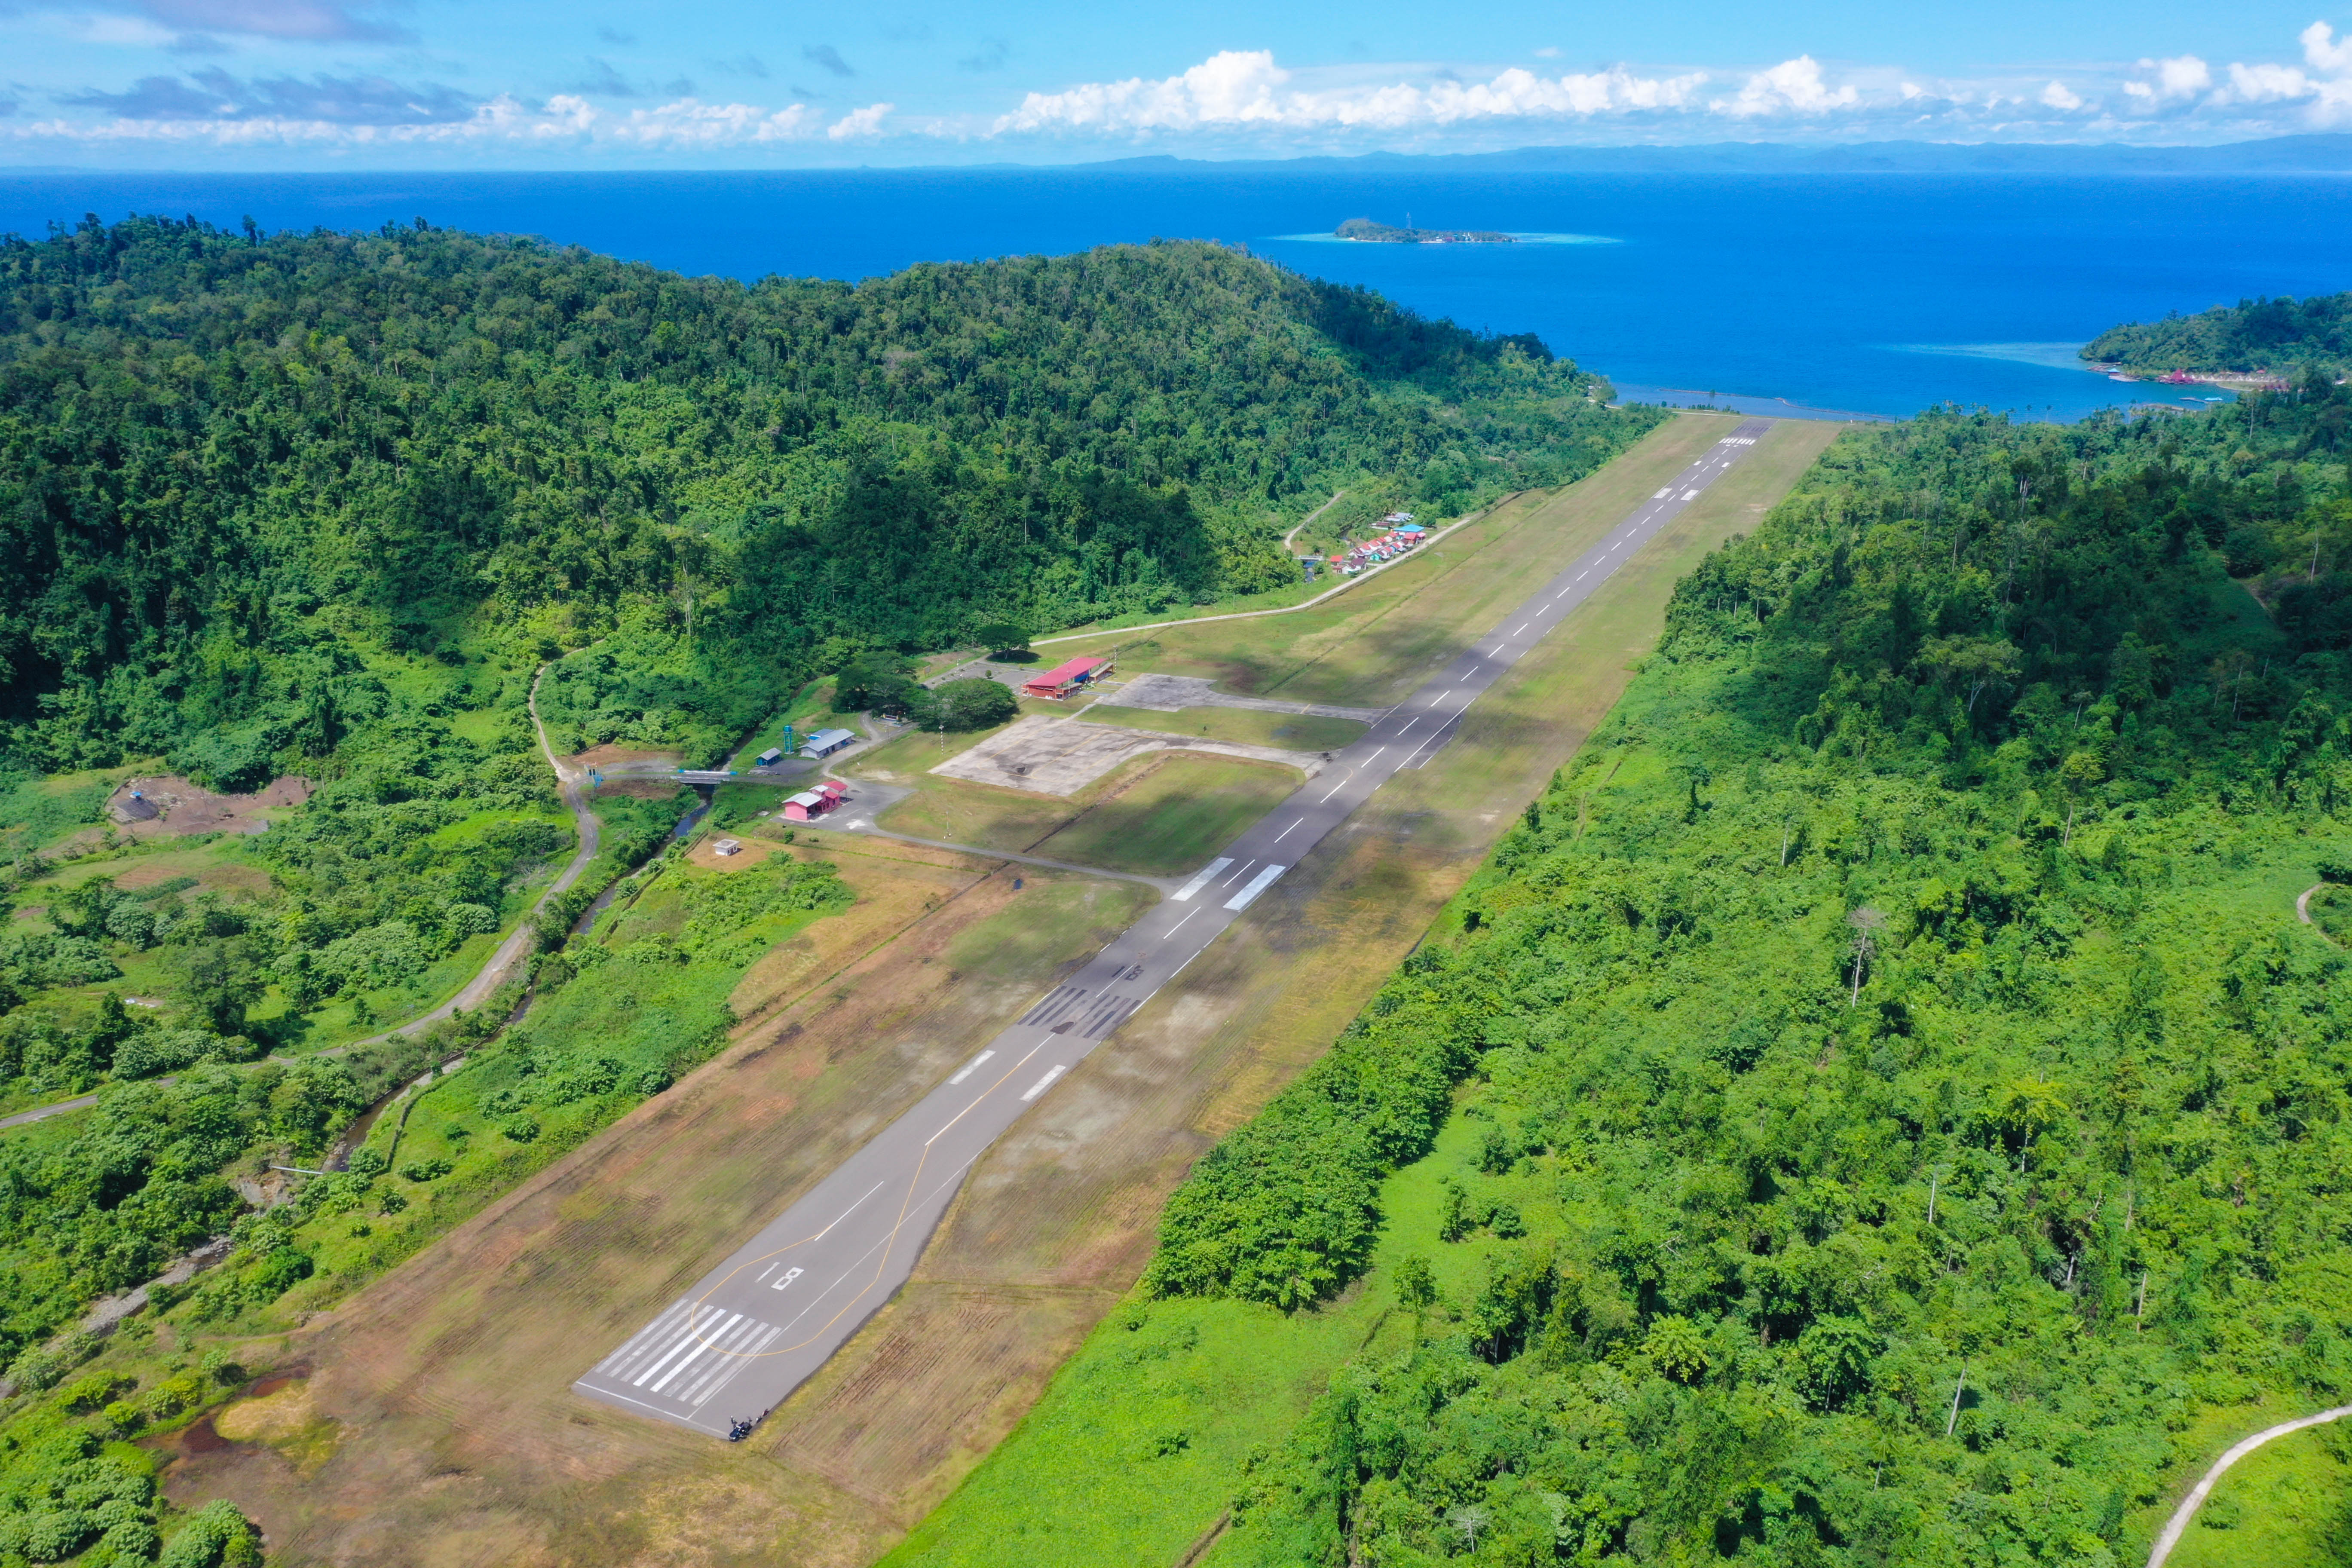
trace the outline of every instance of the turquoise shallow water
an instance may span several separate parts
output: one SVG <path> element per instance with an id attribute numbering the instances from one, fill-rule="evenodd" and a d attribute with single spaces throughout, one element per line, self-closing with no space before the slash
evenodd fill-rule
<path id="1" fill-rule="evenodd" d="M 868 276 L 918 262 L 1066 250 L 1162 236 L 1236 241 L 1306 273 L 1372 286 L 1424 311 L 1500 331 L 1536 331 L 1555 351 L 1611 374 L 1623 388 L 1762 409 L 1818 408 L 1895 417 L 1948 400 L 2060 419 L 2154 395 L 2074 367 L 2070 349 L 2112 324 L 2262 295 L 2352 289 L 2352 180 L 2336 176 L 1633 175 L 1250 169 L 1181 164 L 1152 172 L 1099 169 L 583 174 L 0 174 L 0 229 L 39 235 L 49 222 L 136 210 L 195 215 L 233 226 L 248 213 L 268 227 L 363 227 L 425 216 L 437 224 L 542 236 L 698 274 Z M 1339 243 L 1319 237 L 1351 216 L 1402 222 L 1409 211 L 1423 226 L 1496 229 L 1542 237 L 1534 244 L 1428 247 Z"/>

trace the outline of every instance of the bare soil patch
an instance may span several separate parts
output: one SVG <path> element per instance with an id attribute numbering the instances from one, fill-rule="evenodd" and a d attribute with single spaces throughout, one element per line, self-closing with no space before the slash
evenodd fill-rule
<path id="1" fill-rule="evenodd" d="M 174 1498 L 233 1497 L 264 1523 L 275 1561 L 373 1564 L 864 1563 L 904 1522 L 760 1443 L 733 1447 L 575 1399 L 571 1379 L 744 1235 L 796 1196 L 1001 1026 L 1003 1016 L 1134 919 L 1149 890 L 1026 869 L 1023 893 L 1004 876 L 908 856 L 866 860 L 837 842 L 822 846 L 856 886 L 897 877 L 906 885 L 861 933 L 845 928 L 812 963 L 819 983 L 772 1003 L 727 1052 L 298 1335 L 289 1350 L 314 1369 L 306 1388 L 318 1419 L 337 1423 L 341 1442 L 307 1480 L 276 1449 L 243 1445 L 175 1458 L 165 1477 Z M 1021 954 L 1008 968 L 959 963 L 952 952 Z M 913 924 L 880 931 L 893 912 Z"/>
<path id="2" fill-rule="evenodd" d="M 268 830 L 268 809 L 303 805 L 314 790 L 309 779 L 295 775 L 281 777 L 257 793 L 225 795 L 210 791 L 177 774 L 131 778 L 118 787 L 108 802 L 107 810 L 120 835 L 142 839 L 216 832 L 256 834 Z"/>
<path id="3" fill-rule="evenodd" d="M 1137 756 L 1174 748 L 1297 766 L 1311 778 L 1322 766 L 1319 754 L 1087 722 L 1080 720 L 1034 716 L 1022 721 L 929 770 L 934 773 L 1002 787 L 1063 796 L 1073 795 Z"/>

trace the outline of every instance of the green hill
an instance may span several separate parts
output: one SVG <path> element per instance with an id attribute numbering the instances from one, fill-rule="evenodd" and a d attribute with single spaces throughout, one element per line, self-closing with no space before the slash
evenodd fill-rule
<path id="1" fill-rule="evenodd" d="M 2352 872 L 2352 584 L 2331 570 L 2280 591 L 2275 619 L 2227 574 L 2229 531 L 2298 532 L 2347 518 L 2344 388 L 2323 386 L 2191 416 L 2053 427 L 1951 414 L 1847 434 L 1782 504 L 1678 586 L 1664 641 L 1614 712 L 1329 1054 L 1200 1162 L 1170 1200 L 1139 1299 L 1103 1325 L 1047 1400 L 1086 1415 L 1023 1428 L 957 1516 L 958 1563 L 1052 1553 L 1057 1506 L 1093 1506 L 1088 1466 L 1142 1464 L 1104 1433 L 1193 1433 L 1187 1496 L 1232 1498 L 1231 1515 L 1168 1521 L 1170 1534 L 1226 1525 L 1211 1561 L 1236 1564 L 1738 1561 L 1759 1565 L 2134 1562 L 2174 1477 L 2210 1461 L 2222 1431 L 2352 1398 L 2352 1246 L 2344 1222 L 2352 1043 L 2339 994 L 2352 962 L 2294 913 L 2298 890 Z M 1361 1345 L 1297 1427 L 1235 1434 L 1188 1393 L 1330 1344 L 1327 1313 L 1354 1313 Z M 997 1518 L 1004 1474 L 1060 1475 L 1066 1492 Z M 1189 1336 L 1202 1298 L 1258 1304 L 1222 1337 Z M 1090 1453 L 1047 1449 L 1083 1424 Z M 1220 1477 L 1199 1464 L 1255 1449 Z"/>
<path id="2" fill-rule="evenodd" d="M 425 649 L 475 616 L 559 649 L 614 626 L 629 605 L 736 657 L 670 678 L 635 703 L 671 715 L 643 738 L 711 752 L 748 722 L 746 703 L 716 699 L 749 660 L 773 684 L 867 648 L 936 648 L 987 618 L 1038 629 L 1290 583 L 1279 524 L 1351 473 L 1392 476 L 1435 511 L 1588 470 L 1645 426 L 1587 398 L 1594 380 L 1527 339 L 1485 338 L 1210 244 L 1172 244 L 914 269 L 859 285 L 772 277 L 754 285 L 683 276 L 533 241 L 388 226 L 379 233 L 238 236 L 167 220 L 97 224 L 0 246 L 0 548 L 16 567 L 0 581 L 0 748 L 44 767 L 104 764 L 120 755 L 173 752 L 205 776 L 247 783 L 324 741 L 300 732 L 343 642 Z"/>
<path id="3" fill-rule="evenodd" d="M 2191 316 L 2170 315 L 2158 321 L 2116 326 L 2084 346 L 2080 353 L 2087 361 L 2114 363 L 2126 370 L 2153 374 L 2179 370 L 2195 373 L 2289 375 L 2306 366 L 2338 376 L 2352 361 L 2352 292 L 2297 300 L 2287 297 L 2241 301 L 2236 307 L 2220 307 Z"/>
<path id="4" fill-rule="evenodd" d="M 450 995 L 527 913 L 573 847 L 526 711 L 533 682 L 558 747 L 614 741 L 721 757 L 813 677 L 953 645 L 984 622 L 1028 632 L 1295 583 L 1278 539 L 1289 521 L 1362 475 L 1435 512 L 1587 472 L 1663 416 L 1610 410 L 1598 381 L 1528 339 L 1485 338 L 1213 245 L 1171 244 L 913 270 L 865 283 L 693 279 L 534 241 L 394 226 L 372 234 L 227 234 L 190 220 L 91 221 L 0 247 L 0 1111 L 101 1090 L 97 1110 L 0 1133 L 0 1366 L 37 1400 L 97 1346 L 86 1337 L 45 1349 L 96 1297 L 140 1284 L 194 1244 L 233 1226 L 238 1248 L 173 1321 L 226 1324 L 261 1311 L 312 1273 L 321 1213 L 373 1271 L 448 1224 L 438 1172 L 329 1178 L 265 1220 L 224 1179 L 232 1165 L 308 1164 L 391 1086 L 499 1031 L 513 992 L 410 1040 L 320 1057 Z M 450 1178 L 475 1198 L 662 1089 L 725 1037 L 731 984 L 783 922 L 820 918 L 845 896 L 824 869 L 726 886 L 765 897 L 730 913 L 666 859 L 635 889 L 697 908 L 661 984 L 557 952 L 589 897 L 664 845 L 680 802 L 604 797 L 604 858 L 545 920 L 531 1018 L 501 1037 L 503 1141 Z M 121 842 L 100 808 L 127 774 L 155 761 L 223 791 L 299 773 L 316 791 L 258 835 Z M 193 1409 L 197 1383 L 156 1404 L 70 1391 L 40 1419 L 110 1409 L 30 1469 L 0 1463 L 8 1518 L 111 1469 L 85 1447 Z M 38 1548 L 50 1562 L 100 1529 L 68 1508 Z"/>

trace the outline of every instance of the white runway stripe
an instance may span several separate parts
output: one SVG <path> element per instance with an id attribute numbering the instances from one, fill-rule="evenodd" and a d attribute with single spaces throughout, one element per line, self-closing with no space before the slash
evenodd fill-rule
<path id="1" fill-rule="evenodd" d="M 656 1394 L 663 1393 L 668 1384 L 711 1350 L 719 1338 L 730 1332 L 741 1319 L 741 1314 L 730 1314 L 727 1320 L 712 1333 L 689 1333 L 688 1339 L 693 1348 L 651 1385 L 651 1391 Z M 637 1382 L 641 1386 L 645 1380 L 641 1378 Z"/>
<path id="2" fill-rule="evenodd" d="M 687 1299 L 682 1298 L 609 1356 L 593 1370 L 610 1375 L 625 1376 L 644 1355 L 653 1353 L 655 1345 L 667 1343 L 667 1335 L 691 1305 Z"/>
<path id="3" fill-rule="evenodd" d="M 1197 874 L 1171 897 L 1177 901 L 1191 900 L 1219 873 L 1233 863 L 1229 858 L 1218 858 Z"/>
<path id="4" fill-rule="evenodd" d="M 1286 869 L 1284 865 L 1269 865 L 1224 904 L 1226 909 L 1235 910 L 1245 909 L 1259 894 Z"/>
<path id="5" fill-rule="evenodd" d="M 690 1402 L 698 1407 L 707 1403 L 744 1370 L 782 1333 L 781 1328 L 766 1327 L 761 1333 L 741 1348 L 739 1353 L 727 1361 L 723 1373 L 694 1397 Z"/>
<path id="6" fill-rule="evenodd" d="M 770 1326 L 753 1319 L 746 1318 L 740 1326 L 726 1339 L 714 1343 L 713 1349 L 720 1353 L 702 1372 L 681 1386 L 675 1397 L 686 1403 L 700 1403 L 695 1396 L 713 1384 L 714 1380 L 722 1381 L 733 1370 L 740 1370 L 740 1358 Z"/>

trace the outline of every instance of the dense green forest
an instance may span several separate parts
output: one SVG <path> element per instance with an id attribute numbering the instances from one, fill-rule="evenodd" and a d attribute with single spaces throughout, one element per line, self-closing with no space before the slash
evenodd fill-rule
<path id="1" fill-rule="evenodd" d="M 1610 457 L 1655 416 L 1601 407 L 1596 382 L 1530 339 L 1482 337 L 1214 245 L 1179 243 L 909 270 L 864 283 L 694 279 L 527 240 L 390 226 L 376 234 L 226 234 L 190 220 L 90 221 L 42 240 L 0 242 L 0 542 L 16 568 L 0 579 L 0 751 L 47 770 L 163 753 L 204 779 L 238 784 L 333 751 L 355 644 L 433 652 L 474 616 L 551 654 L 630 624 L 636 665 L 615 687 L 639 735 L 707 750 L 747 711 L 742 689 L 824 672 L 864 650 L 949 647 L 982 619 L 1040 628 L 1290 583 L 1277 521 L 1360 472 L 1398 479 L 1436 511 L 1579 475 Z"/>
<path id="2" fill-rule="evenodd" d="M 331 1301 L 688 1068 L 725 1037 L 728 991 L 759 951 L 848 897 L 821 865 L 703 883 L 659 868 L 624 886 L 621 908 L 671 922 L 646 942 L 569 944 L 565 933 L 597 889 L 656 853 L 687 800 L 600 799 L 604 858 L 541 919 L 533 1015 L 500 1035 L 515 991 L 425 1032 L 322 1055 L 445 997 L 524 915 L 574 844 L 530 724 L 532 690 L 558 750 L 617 742 L 720 759 L 816 676 L 836 672 L 875 706 L 950 727 L 1002 720 L 1003 688 L 913 686 L 909 656 L 962 644 L 1290 584 L 1286 522 L 1360 477 L 1436 512 L 1589 472 L 1660 417 L 1606 408 L 1607 387 L 1528 338 L 1481 337 L 1212 245 L 1171 244 L 911 271 L 866 283 L 689 279 L 530 240 L 391 226 L 372 235 L 226 233 L 191 220 L 89 221 L 0 247 L 0 1110 L 100 1089 L 94 1110 L 0 1133 L 0 1561 L 252 1563 L 256 1543 L 235 1512 L 171 1513 L 131 1436 L 189 1420 L 247 1377 L 234 1358 L 186 1347 L 268 1329 L 287 1302 Z M 310 788 L 258 835 L 132 840 L 103 825 L 107 797 L 136 769 L 234 793 L 291 774 Z M 357 1163 L 277 1207 L 254 1207 L 269 1163 L 311 1163 L 394 1088 L 462 1049 L 474 1056 L 396 1170 Z M 229 1257 L 190 1286 L 163 1288 L 115 1341 L 72 1331 L 93 1299 L 139 1285 L 194 1245 L 226 1234 Z"/>
<path id="3" fill-rule="evenodd" d="M 2352 961 L 2293 914 L 2300 888 L 2352 873 L 2352 633 L 2345 389 L 2318 384 L 2194 416 L 2032 427 L 1956 411 L 1846 435 L 1782 505 L 1679 585 L 1664 641 L 1623 701 L 1328 1057 L 1203 1160 L 1168 1205 L 1147 1294 L 1240 1296 L 1294 1308 L 1333 1296 L 1368 1267 L 1388 1173 L 1424 1158 L 1451 1116 L 1473 1121 L 1436 1220 L 1379 1286 L 1422 1325 L 1409 1351 L 1349 1364 L 1288 1442 L 1253 1465 L 1218 1559 L 1274 1564 L 1741 1560 L 1760 1564 L 2121 1563 L 2128 1513 L 2155 1502 L 2175 1463 L 2210 1458 L 2190 1426 L 2263 1394 L 2291 1413 L 2352 1398 L 2352 1237 L 2345 1222 Z"/>
<path id="4" fill-rule="evenodd" d="M 2191 316 L 2170 315 L 2158 321 L 2119 325 L 2087 343 L 2080 353 L 2084 359 L 2151 374 L 2171 371 L 2291 374 L 2307 365 L 2325 375 L 2340 376 L 2352 363 L 2352 293 L 2294 300 L 2291 297 L 2242 300 L 2236 307 L 2220 307 Z"/>

